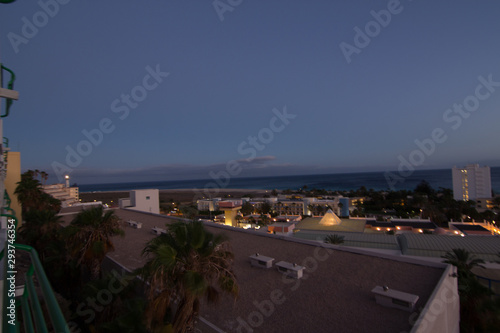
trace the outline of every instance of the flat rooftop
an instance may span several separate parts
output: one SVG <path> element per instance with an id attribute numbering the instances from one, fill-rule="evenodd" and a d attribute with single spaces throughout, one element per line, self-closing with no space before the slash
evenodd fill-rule
<path id="1" fill-rule="evenodd" d="M 392 228 L 396 228 L 397 226 L 404 227 L 411 227 L 417 229 L 436 229 L 437 227 L 433 222 L 417 221 L 385 221 L 367 220 L 365 224 L 370 225 L 373 227 Z"/>
<path id="2" fill-rule="evenodd" d="M 341 220 L 340 224 L 331 226 L 319 224 L 322 218 L 323 217 L 308 217 L 297 223 L 296 228 L 303 230 L 314 230 L 346 232 L 364 232 L 366 220 L 362 219 L 339 219 Z"/>
<path id="3" fill-rule="evenodd" d="M 452 224 L 452 226 L 461 231 L 480 231 L 488 233 L 492 234 L 490 233 L 492 232 L 482 226 L 481 225 L 463 224 Z"/>
<path id="4" fill-rule="evenodd" d="M 342 249 L 324 249 L 321 242 L 309 245 L 308 241 L 226 227 L 206 226 L 209 231 L 215 233 L 224 233 L 229 237 L 235 257 L 234 269 L 240 288 L 239 298 L 235 301 L 225 295 L 216 306 L 201 306 L 198 327 L 202 332 L 250 332 L 241 322 L 251 325 L 254 332 L 392 332 L 411 331 L 410 320 L 417 318 L 410 312 L 378 305 L 371 291 L 374 287 L 386 285 L 392 289 L 420 296 L 415 309 L 424 307 L 445 269 L 393 259 L 352 252 Z M 168 218 L 144 213 L 118 209 L 115 213 L 125 221 L 132 220 L 143 223 L 142 230 L 124 226 L 126 236 L 114 239 L 116 251 L 107 255 L 130 270 L 143 266 L 146 260 L 140 254 L 146 243 L 155 236 L 150 231 L 154 226 L 163 227 L 172 220 Z M 251 266 L 249 256 L 256 253 L 274 258 L 274 263 L 285 261 L 305 266 L 304 277 L 298 280 L 286 278 L 274 268 L 266 269 Z M 70 215 L 63 217 L 68 221 L 72 219 Z M 214 325 L 219 331 L 209 326 Z"/>
<path id="5" fill-rule="evenodd" d="M 470 253 L 486 261 L 498 261 L 497 253 L 500 253 L 500 236 L 465 236 L 465 237 L 446 235 L 429 235 L 410 233 L 399 234 L 398 240 L 401 248 L 402 255 L 440 257 L 453 250 L 459 248 L 467 250 Z"/>
<path id="6" fill-rule="evenodd" d="M 382 233 L 373 233 L 367 232 L 363 233 L 341 232 L 333 232 L 317 231 L 303 230 L 292 235 L 295 238 L 312 240 L 325 239 L 329 235 L 335 234 L 344 237 L 344 242 L 341 246 L 362 247 L 376 249 L 381 249 L 400 250 L 396 235 L 389 235 Z"/>

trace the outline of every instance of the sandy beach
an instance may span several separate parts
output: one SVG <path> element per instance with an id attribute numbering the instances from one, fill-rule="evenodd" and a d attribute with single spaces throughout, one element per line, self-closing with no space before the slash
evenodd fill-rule
<path id="1" fill-rule="evenodd" d="M 199 198 L 205 193 L 200 189 L 168 189 L 166 190 L 160 190 L 160 202 L 171 202 L 172 200 L 184 204 L 192 203 L 195 198 Z M 104 203 L 112 206 L 117 205 L 119 198 L 129 198 L 129 191 L 111 191 L 107 192 L 84 192 L 80 193 L 80 198 L 82 202 L 102 201 Z M 261 197 L 266 194 L 270 196 L 271 190 L 241 189 L 219 189 L 217 195 L 212 195 L 212 198 L 216 197 L 229 198 L 240 198 L 248 194 L 254 197 Z"/>

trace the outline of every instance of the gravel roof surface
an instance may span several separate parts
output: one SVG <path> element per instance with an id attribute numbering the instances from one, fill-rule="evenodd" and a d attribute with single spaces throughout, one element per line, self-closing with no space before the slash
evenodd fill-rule
<path id="1" fill-rule="evenodd" d="M 378 285 L 420 296 L 416 309 L 423 308 L 443 273 L 443 269 L 344 251 L 339 249 L 326 249 L 317 245 L 304 244 L 297 240 L 262 233 L 207 226 L 208 230 L 214 233 L 224 233 L 229 237 L 235 257 L 234 268 L 240 289 L 239 298 L 235 301 L 225 295 L 216 305 L 202 306 L 199 315 L 225 332 L 272 332 L 401 332 L 410 330 L 411 313 L 399 309 L 387 308 L 377 304 L 371 290 Z M 117 209 L 115 213 L 125 221 L 129 219 L 143 223 L 142 229 L 134 229 L 125 225 L 126 237 L 117 237 L 114 241 L 116 250 L 108 256 L 130 269 L 141 267 L 146 260 L 140 254 L 146 242 L 155 237 L 150 230 L 155 226 L 162 227 L 171 219 L 149 214 Z M 275 258 L 274 263 L 285 261 L 306 266 L 304 277 L 298 280 L 286 278 L 274 268 L 266 269 L 251 266 L 248 257 L 256 253 Z M 199 329 L 203 332 L 217 332 L 205 324 L 199 322 Z M 72 216 L 65 216 L 69 221 Z"/>

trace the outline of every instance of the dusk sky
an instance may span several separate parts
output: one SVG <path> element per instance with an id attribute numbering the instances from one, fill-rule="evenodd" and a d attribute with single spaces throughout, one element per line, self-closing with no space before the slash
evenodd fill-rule
<path id="1" fill-rule="evenodd" d="M 20 100 L 14 103 L 9 117 L 3 118 L 4 136 L 8 137 L 11 150 L 21 152 L 22 168 L 46 170 L 50 175 L 49 182 L 58 182 L 56 174 L 70 173 L 73 181 L 82 184 L 87 183 L 210 178 L 210 173 L 231 170 L 238 177 L 398 170 L 402 163 L 409 163 L 416 169 L 450 168 L 471 163 L 500 166 L 500 42 L 500 2 L 451 0 L 353 1 L 230 0 L 210 1 L 120 1 L 18 0 L 12 4 L 0 6 L 0 58 L 3 64 L 16 72 Z"/>

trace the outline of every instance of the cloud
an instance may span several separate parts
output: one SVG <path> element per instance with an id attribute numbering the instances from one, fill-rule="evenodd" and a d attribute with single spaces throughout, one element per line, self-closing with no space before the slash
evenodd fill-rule
<path id="1" fill-rule="evenodd" d="M 227 162 L 207 165 L 183 164 L 169 164 L 154 166 L 147 166 L 139 168 L 81 168 L 75 169 L 71 175 L 71 183 L 85 184 L 140 182 L 170 181 L 189 180 L 209 180 L 211 172 L 216 174 L 227 169 L 228 160 Z M 353 166 L 339 164 L 333 165 L 297 164 L 279 161 L 276 156 L 269 155 L 255 158 L 251 160 L 245 159 L 236 160 L 243 170 L 234 178 L 302 175 L 323 174 L 346 173 L 388 171 L 388 169 L 382 165 L 372 166 L 368 169 L 365 167 L 357 165 Z M 48 183 L 58 181 L 54 177 L 50 177 Z"/>
<path id="2" fill-rule="evenodd" d="M 262 162 L 276 160 L 276 157 L 271 155 L 266 156 L 256 157 L 255 158 L 248 160 L 250 159 L 241 159 L 237 160 L 237 162 L 242 163 L 252 164 L 253 163 L 260 163 Z"/>
<path id="3" fill-rule="evenodd" d="M 128 169 L 124 168 L 79 168 L 74 170 L 71 175 L 72 182 L 83 183 L 106 183 L 123 182 L 146 181 L 169 180 L 179 180 L 210 179 L 209 172 L 219 172 L 226 169 L 228 162 L 208 165 L 178 164 L 170 164 L 155 166 Z M 266 171 L 278 169 L 281 165 L 271 163 L 276 160 L 276 156 L 261 156 L 251 160 L 245 159 L 235 160 L 242 168 L 242 172 L 237 176 L 241 177 L 264 176 Z"/>

